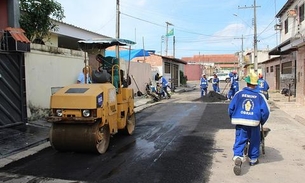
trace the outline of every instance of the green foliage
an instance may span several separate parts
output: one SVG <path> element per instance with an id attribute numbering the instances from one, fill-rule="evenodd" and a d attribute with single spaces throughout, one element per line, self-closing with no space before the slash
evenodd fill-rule
<path id="1" fill-rule="evenodd" d="M 186 85 L 187 81 L 187 76 L 184 75 L 183 71 L 180 70 L 180 84 L 182 85 Z"/>
<path id="2" fill-rule="evenodd" d="M 60 21 L 65 17 L 64 15 L 64 11 L 62 8 L 61 4 L 53 0 L 20 0 L 20 9 L 21 13 L 20 20 L 20 27 L 24 30 L 27 37 L 27 38 L 33 42 L 35 40 L 43 40 L 43 38 L 47 38 L 50 30 L 54 31 L 58 30 L 58 28 L 56 24 L 51 19 L 55 20 Z"/>

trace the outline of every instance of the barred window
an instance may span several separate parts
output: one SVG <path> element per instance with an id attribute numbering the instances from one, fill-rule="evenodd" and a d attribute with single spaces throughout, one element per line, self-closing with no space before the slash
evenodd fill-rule
<path id="1" fill-rule="evenodd" d="M 282 74 L 292 74 L 292 61 L 290 61 L 288 62 L 282 63 Z"/>
<path id="2" fill-rule="evenodd" d="M 288 32 L 288 18 L 287 18 L 284 23 L 284 29 L 286 35 Z"/>
<path id="3" fill-rule="evenodd" d="M 299 22 L 301 23 L 304 19 L 304 5 L 303 3 L 300 7 L 299 5 Z"/>
<path id="4" fill-rule="evenodd" d="M 164 73 L 170 73 L 170 64 L 166 62 L 165 63 L 165 69 Z"/>

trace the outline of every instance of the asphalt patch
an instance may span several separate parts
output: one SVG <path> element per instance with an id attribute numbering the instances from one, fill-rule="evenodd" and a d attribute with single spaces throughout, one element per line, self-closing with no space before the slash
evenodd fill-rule
<path id="1" fill-rule="evenodd" d="M 219 102 L 226 101 L 227 99 L 227 97 L 223 95 L 213 91 L 210 91 L 207 95 L 197 99 L 193 100 L 194 101 L 210 102 Z"/>

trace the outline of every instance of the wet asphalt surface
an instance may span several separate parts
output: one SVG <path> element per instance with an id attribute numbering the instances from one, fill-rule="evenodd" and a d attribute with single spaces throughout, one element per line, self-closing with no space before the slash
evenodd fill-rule
<path id="1" fill-rule="evenodd" d="M 48 127 L 39 127 L 31 125 L 27 125 L 23 124 L 25 125 L 18 125 L 10 127 L 5 128 L 5 131 L 4 129 L 0 129 L 0 141 L 1 147 L 0 154 L 0 158 L 3 158 L 26 149 L 36 146 L 47 141 L 49 129 Z M 34 142 L 33 144 L 29 144 L 28 142 Z"/>
<path id="2" fill-rule="evenodd" d="M 117 182 L 127 183 L 132 182 L 142 183 L 159 182 L 169 183 L 173 182 L 178 183 L 191 183 L 208 182 L 213 157 L 213 153 L 221 151 L 223 149 L 214 149 L 214 134 L 220 129 L 231 129 L 235 127 L 230 124 L 227 112 L 228 103 L 222 102 L 208 102 L 197 97 L 200 95 L 198 89 L 194 91 L 175 95 L 165 103 L 161 103 L 145 109 L 136 115 L 136 127 L 135 132 L 132 136 L 116 135 L 111 138 L 110 145 L 108 150 L 104 155 L 75 153 L 71 152 L 58 152 L 50 147 L 43 150 L 33 155 L 7 165 L 0 170 L 2 172 L 13 174 L 17 174 L 21 176 L 28 175 L 36 177 L 37 182 L 41 178 L 70 180 L 101 183 L 106 182 L 116 183 Z M 8 179 L 0 176 L 0 182 L 4 180 L 9 181 Z"/>

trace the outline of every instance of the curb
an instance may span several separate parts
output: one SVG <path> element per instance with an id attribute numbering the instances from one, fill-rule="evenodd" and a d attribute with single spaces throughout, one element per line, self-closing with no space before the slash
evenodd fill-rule
<path id="1" fill-rule="evenodd" d="M 0 164 L 0 168 L 1 168 L 13 162 L 21 159 L 34 154 L 50 146 L 50 144 L 49 142 L 45 142 L 45 143 L 39 145 L 21 152 L 17 153 L 7 157 L 1 159 Z"/>

